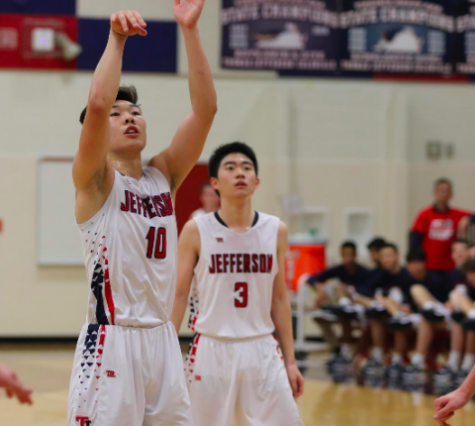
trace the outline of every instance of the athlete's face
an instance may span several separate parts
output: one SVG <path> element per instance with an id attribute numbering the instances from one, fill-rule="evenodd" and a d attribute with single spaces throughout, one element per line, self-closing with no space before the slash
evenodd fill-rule
<path id="1" fill-rule="evenodd" d="M 412 276 L 418 280 L 422 280 L 425 278 L 426 272 L 426 266 L 424 261 L 414 260 L 412 261 L 407 263 L 407 268 L 409 272 Z"/>
<path id="2" fill-rule="evenodd" d="M 213 212 L 219 210 L 220 202 L 219 197 L 214 189 L 209 185 L 203 187 L 200 197 L 200 200 L 202 204 L 204 210 L 208 213 Z"/>
<path id="3" fill-rule="evenodd" d="M 356 260 L 356 253 L 354 249 L 350 247 L 345 247 L 341 250 L 341 254 L 342 262 L 345 265 L 351 266 L 351 265 L 355 264 Z"/>
<path id="4" fill-rule="evenodd" d="M 218 178 L 211 178 L 211 183 L 212 187 L 220 192 L 221 198 L 232 197 L 247 197 L 251 196 L 259 186 L 260 181 L 256 174 L 254 166 L 251 160 L 243 154 L 239 153 L 226 155 L 221 162 L 218 172 Z"/>
<path id="5" fill-rule="evenodd" d="M 448 205 L 449 202 L 452 197 L 452 190 L 450 185 L 446 183 L 440 183 L 435 187 L 434 192 L 434 197 L 437 204 L 444 205 Z"/>
<path id="6" fill-rule="evenodd" d="M 112 108 L 110 114 L 110 127 L 111 131 L 110 146 L 110 151 L 117 154 L 128 154 L 132 152 L 140 152 L 145 148 L 146 142 L 146 123 L 142 115 L 141 109 L 137 106 L 127 101 L 117 101 Z"/>
<path id="7" fill-rule="evenodd" d="M 380 261 L 383 268 L 390 271 L 394 269 L 395 269 L 398 264 L 399 260 L 398 257 L 398 253 L 391 247 L 387 247 L 380 250 Z"/>
<path id="8" fill-rule="evenodd" d="M 452 259 L 454 262 L 456 267 L 461 267 L 466 261 L 469 257 L 469 252 L 467 244 L 466 244 L 462 242 L 457 242 L 452 245 Z"/>

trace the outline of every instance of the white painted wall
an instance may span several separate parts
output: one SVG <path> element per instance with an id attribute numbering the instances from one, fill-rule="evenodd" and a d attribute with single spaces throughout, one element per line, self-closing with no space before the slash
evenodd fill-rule
<path id="1" fill-rule="evenodd" d="M 305 207 L 326 207 L 330 215 L 330 253 L 335 254 L 344 234 L 344 214 L 348 208 L 366 208 L 374 213 L 376 232 L 397 242 L 404 250 L 408 228 L 416 211 L 431 201 L 432 180 L 444 174 L 454 180 L 456 189 L 454 204 L 475 209 L 475 146 L 472 142 L 475 124 L 471 116 L 475 108 L 475 87 L 470 85 L 421 84 L 324 80 L 279 80 L 271 73 L 229 73 L 219 69 L 220 36 L 218 0 L 209 0 L 201 25 L 204 43 L 215 75 L 219 99 L 219 111 L 203 157 L 207 158 L 215 147 L 224 142 L 242 140 L 252 144 L 260 157 L 262 185 L 255 199 L 255 208 L 282 216 L 279 198 L 297 191 L 302 195 Z M 44 154 L 75 155 L 80 128 L 78 116 L 86 101 L 91 73 L 22 72 L 1 72 L 0 77 L 2 140 L 0 147 L 0 217 L 4 222 L 4 231 L 0 235 L 0 336 L 77 335 L 85 316 L 87 285 L 83 268 L 41 268 L 36 265 L 36 158 Z M 149 141 L 144 155 L 149 156 L 166 146 L 178 125 L 190 108 L 185 74 L 186 64 L 183 47 L 180 56 L 181 76 L 127 74 L 122 81 L 138 87 L 148 124 Z M 119 7 L 134 5 L 149 18 L 171 18 L 171 1 L 157 0 L 112 1 L 80 0 L 80 13 L 84 16 L 104 16 Z M 425 142 L 431 139 L 453 142 L 456 147 L 455 159 L 430 162 L 425 159 Z"/>

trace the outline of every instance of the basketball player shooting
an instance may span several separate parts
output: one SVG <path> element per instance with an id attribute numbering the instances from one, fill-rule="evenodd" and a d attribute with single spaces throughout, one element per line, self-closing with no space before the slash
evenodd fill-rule
<path id="1" fill-rule="evenodd" d="M 249 146 L 238 142 L 222 146 L 215 151 L 209 162 L 211 185 L 221 195 L 220 211 L 195 218 L 186 224 L 179 239 L 178 257 L 179 262 L 176 298 L 172 314 L 172 321 L 178 331 L 182 322 L 193 281 L 194 316 L 191 328 L 197 332 L 187 362 L 187 379 L 192 405 L 192 413 L 195 426 L 230 426 L 234 416 L 237 426 L 293 426 L 302 425 L 294 399 L 302 395 L 304 382 L 295 362 L 291 322 L 291 311 L 285 281 L 284 260 L 287 249 L 288 232 L 286 226 L 276 217 L 252 210 L 251 201 L 255 190 L 259 187 L 258 166 L 255 154 Z M 273 335 L 275 329 L 282 351 Z"/>
<path id="2" fill-rule="evenodd" d="M 208 62 L 202 47 L 197 24 L 206 0 L 174 0 L 174 13 L 184 38 L 189 61 L 189 82 L 192 110 L 182 123 L 169 146 L 152 158 L 146 167 L 142 166 L 141 153 L 146 145 L 146 122 L 133 87 L 119 87 L 124 49 L 129 36 L 147 36 L 147 25 L 138 12 L 127 10 L 113 14 L 108 44 L 94 74 L 87 105 L 81 116 L 83 127 L 73 167 L 73 177 L 76 190 L 76 218 L 81 236 L 90 290 L 87 321 L 80 334 L 76 351 L 69 396 L 68 426 L 157 426 L 161 425 L 188 426 L 192 424 L 190 404 L 183 372 L 182 359 L 175 329 L 169 320 L 175 291 L 176 271 L 177 229 L 173 203 L 177 190 L 200 156 L 217 109 L 217 99 Z"/>

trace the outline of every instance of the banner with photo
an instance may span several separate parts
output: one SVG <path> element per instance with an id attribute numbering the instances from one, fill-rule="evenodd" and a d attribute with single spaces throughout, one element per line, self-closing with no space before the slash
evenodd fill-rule
<path id="1" fill-rule="evenodd" d="M 475 77 L 475 4 L 466 0 L 457 2 L 457 7 L 455 23 L 454 61 L 455 65 L 455 73 L 468 76 Z"/>
<path id="2" fill-rule="evenodd" d="M 223 0 L 222 20 L 223 32 L 222 57 L 222 68 L 233 69 L 295 71 L 302 71 L 330 73 L 336 72 L 338 66 L 339 40 L 337 0 Z"/>
<path id="3" fill-rule="evenodd" d="M 383 74 L 450 75 L 453 71 L 453 46 L 455 22 L 454 15 L 454 0 L 344 0 L 340 18 L 340 26 L 343 32 L 344 44 L 340 64 L 341 72 L 356 74 Z"/>

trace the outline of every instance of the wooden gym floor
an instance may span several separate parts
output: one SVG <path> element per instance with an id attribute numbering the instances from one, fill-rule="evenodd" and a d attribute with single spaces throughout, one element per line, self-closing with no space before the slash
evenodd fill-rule
<path id="1" fill-rule="evenodd" d="M 437 426 L 432 419 L 434 398 L 430 396 L 416 395 L 400 392 L 363 388 L 352 385 L 334 385 L 326 380 L 321 367 L 308 371 L 306 382 L 306 391 L 298 403 L 305 426 Z M 29 349 L 8 348 L 0 350 L 0 361 L 17 371 L 22 380 L 35 389 L 33 406 L 20 406 L 16 401 L 8 400 L 0 390 L 0 426 L 66 426 L 67 395 L 73 356 L 73 347 L 65 346 L 54 348 L 49 347 L 41 349 L 37 347 Z M 466 426 L 473 425 L 475 420 L 475 405 L 471 404 L 455 416 L 451 424 L 455 426 Z M 323 366 L 324 355 L 317 355 L 314 362 Z"/>

